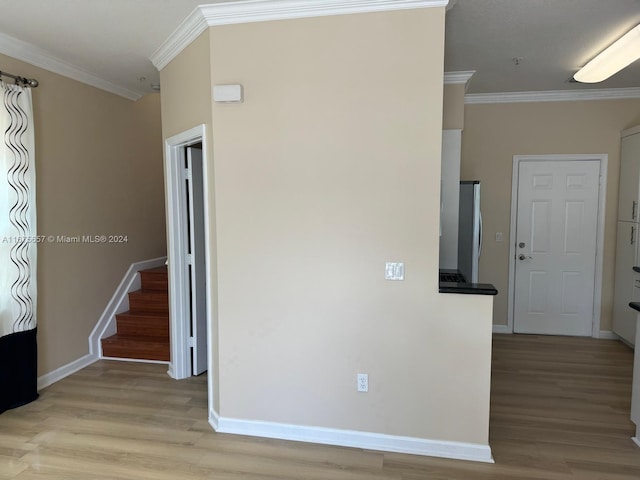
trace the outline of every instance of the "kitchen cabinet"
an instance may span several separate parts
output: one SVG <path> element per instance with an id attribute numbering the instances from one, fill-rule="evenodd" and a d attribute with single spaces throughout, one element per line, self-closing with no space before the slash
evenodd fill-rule
<path id="1" fill-rule="evenodd" d="M 631 407 L 631 421 L 636 424 L 636 436 L 631 439 L 640 447 L 640 348 L 636 348 L 634 354 Z M 629 306 L 636 316 L 636 344 L 640 344 L 640 312 L 640 302 L 632 302 Z"/>
<path id="2" fill-rule="evenodd" d="M 640 198 L 640 126 L 623 132 L 621 142 L 621 152 L 620 175 L 619 190 L 618 221 L 638 222 L 640 215 L 638 209 Z"/>
<path id="3" fill-rule="evenodd" d="M 631 420 L 636 426 L 636 435 L 631 439 L 640 447 L 640 348 L 636 348 L 634 354 L 633 378 L 632 389 L 631 414 Z M 637 314 L 636 344 L 640 344 L 640 314 L 636 311 L 633 312 Z"/>
<path id="4" fill-rule="evenodd" d="M 632 267 L 640 265 L 640 258 L 638 254 L 638 245 L 640 225 L 640 125 L 621 134 L 621 156 L 616 249 L 613 321 L 613 332 L 630 345 L 635 345 L 636 337 L 636 314 L 628 308 L 629 302 L 640 301 L 640 273 L 634 272 Z"/>
<path id="5" fill-rule="evenodd" d="M 629 344 L 635 345 L 636 323 L 636 312 L 629 308 L 629 302 L 640 300 L 635 298 L 638 294 L 636 281 L 640 281 L 640 274 L 633 271 L 633 266 L 637 264 L 638 224 L 629 222 L 618 222 L 616 248 L 616 259 L 615 278 L 613 324 L 613 331 Z"/>

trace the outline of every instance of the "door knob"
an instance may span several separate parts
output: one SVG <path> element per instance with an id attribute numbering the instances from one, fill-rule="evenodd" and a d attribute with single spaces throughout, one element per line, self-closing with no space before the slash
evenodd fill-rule
<path id="1" fill-rule="evenodd" d="M 532 257 L 531 256 L 527 256 L 523 254 L 520 254 L 518 258 L 522 261 L 526 259 L 532 259 Z"/>

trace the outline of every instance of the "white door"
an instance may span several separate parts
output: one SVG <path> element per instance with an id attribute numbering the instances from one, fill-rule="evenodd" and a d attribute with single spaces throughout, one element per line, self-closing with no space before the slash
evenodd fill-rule
<path id="1" fill-rule="evenodd" d="M 203 171 L 202 152 L 201 148 L 187 147 L 187 167 L 189 174 L 187 179 L 188 213 L 189 222 L 188 229 L 188 251 L 191 261 L 187 262 L 190 297 L 189 301 L 191 314 L 192 358 L 192 375 L 199 375 L 207 370 L 206 290 L 205 260 L 204 209 L 203 184 Z"/>
<path id="2" fill-rule="evenodd" d="M 597 225 L 599 201 L 599 183 L 600 161 L 523 161 L 519 163 L 515 249 L 514 322 L 514 332 L 521 333 L 590 336 L 592 331 L 597 239 Z"/>

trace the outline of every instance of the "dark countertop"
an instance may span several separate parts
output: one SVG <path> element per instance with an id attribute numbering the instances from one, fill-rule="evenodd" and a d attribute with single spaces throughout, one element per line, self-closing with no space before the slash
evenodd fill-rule
<path id="1" fill-rule="evenodd" d="M 640 266 L 634 266 L 633 269 L 634 272 L 640 273 Z"/>
<path id="2" fill-rule="evenodd" d="M 458 270 L 440 269 L 439 293 L 446 293 L 468 294 L 485 295 L 496 295 L 498 292 L 492 284 L 470 283 L 465 282 L 463 277 Z"/>
<path id="3" fill-rule="evenodd" d="M 491 284 L 475 283 L 457 282 L 439 282 L 439 292 L 442 293 L 470 294 L 483 295 L 496 295 L 498 292 L 496 288 Z"/>
<path id="4" fill-rule="evenodd" d="M 640 312 L 640 302 L 630 302 L 629 305 L 631 308 L 635 310 Z"/>

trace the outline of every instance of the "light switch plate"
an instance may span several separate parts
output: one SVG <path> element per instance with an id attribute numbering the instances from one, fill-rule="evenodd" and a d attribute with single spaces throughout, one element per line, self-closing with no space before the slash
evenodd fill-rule
<path id="1" fill-rule="evenodd" d="M 386 262 L 385 267 L 385 280 L 391 280 L 400 281 L 404 280 L 404 262 Z"/>

